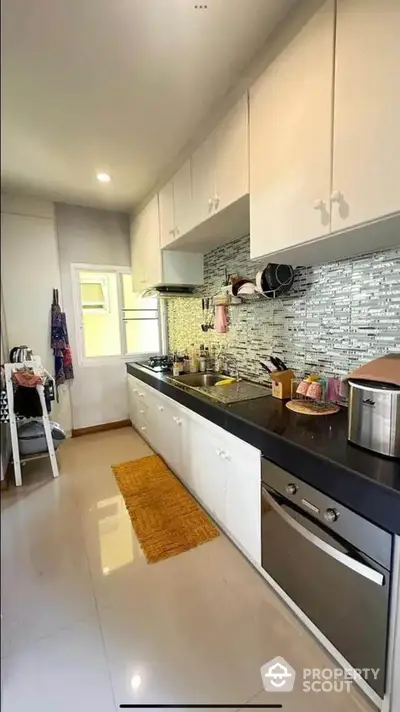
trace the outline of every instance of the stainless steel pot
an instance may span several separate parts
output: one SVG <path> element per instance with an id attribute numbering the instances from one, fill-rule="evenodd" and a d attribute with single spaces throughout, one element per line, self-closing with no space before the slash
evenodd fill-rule
<path id="1" fill-rule="evenodd" d="M 400 457 L 400 387 L 382 382 L 368 381 L 349 379 L 349 413 L 348 438 L 351 442 L 380 454 L 392 457 Z"/>

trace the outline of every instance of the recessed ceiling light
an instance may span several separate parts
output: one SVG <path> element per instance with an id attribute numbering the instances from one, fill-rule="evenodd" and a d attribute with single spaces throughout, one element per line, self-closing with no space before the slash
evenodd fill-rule
<path id="1" fill-rule="evenodd" d="M 97 173 L 96 176 L 97 180 L 104 183 L 107 183 L 111 181 L 111 179 L 110 175 L 106 173 L 100 172 L 101 173 Z"/>

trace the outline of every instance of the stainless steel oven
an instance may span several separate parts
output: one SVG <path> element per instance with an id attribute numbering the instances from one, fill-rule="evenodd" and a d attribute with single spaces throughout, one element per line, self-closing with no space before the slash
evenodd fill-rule
<path id="1" fill-rule="evenodd" d="M 392 549 L 392 536 L 352 511 L 263 458 L 262 471 L 262 566 L 266 571 L 355 669 L 380 668 L 376 681 L 369 673 L 366 681 L 382 699 L 385 691 L 386 665 Z"/>

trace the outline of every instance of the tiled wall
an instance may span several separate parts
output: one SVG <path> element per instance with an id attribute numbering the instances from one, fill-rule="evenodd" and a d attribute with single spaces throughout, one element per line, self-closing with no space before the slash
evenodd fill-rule
<path id="1" fill-rule="evenodd" d="M 202 315 L 200 298 L 175 299 L 168 302 L 169 351 L 182 350 L 192 343 L 210 345 L 215 344 L 238 359 L 240 373 L 256 380 L 266 380 L 258 362 L 271 353 L 279 356 L 299 375 L 316 371 L 330 375 L 343 375 L 360 364 L 389 351 L 400 351 L 400 249 L 392 249 L 315 267 L 297 268 L 292 292 L 278 300 L 263 300 L 229 307 L 230 328 L 226 335 L 219 335 L 211 331 L 205 333 L 201 331 Z M 205 256 L 205 279 L 204 294 L 211 297 L 219 291 L 226 271 L 253 279 L 258 270 L 266 264 L 266 259 L 250 261 L 249 237 L 245 237 L 213 250 Z"/>

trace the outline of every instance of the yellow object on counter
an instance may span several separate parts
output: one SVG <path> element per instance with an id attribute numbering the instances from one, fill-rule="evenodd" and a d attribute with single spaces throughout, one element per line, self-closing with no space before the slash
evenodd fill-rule
<path id="1" fill-rule="evenodd" d="M 229 385 L 238 381 L 238 379 L 232 378 L 227 378 L 216 383 L 215 385 L 218 386 Z"/>

